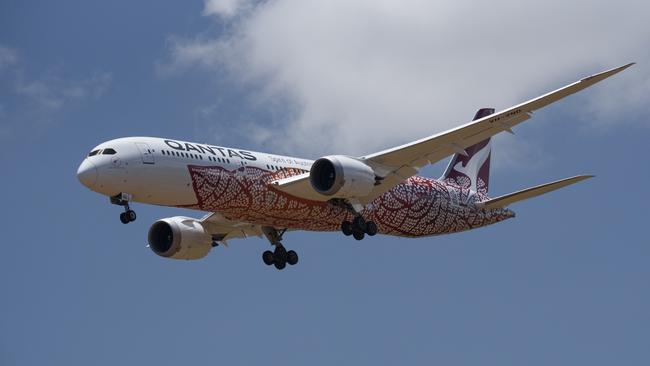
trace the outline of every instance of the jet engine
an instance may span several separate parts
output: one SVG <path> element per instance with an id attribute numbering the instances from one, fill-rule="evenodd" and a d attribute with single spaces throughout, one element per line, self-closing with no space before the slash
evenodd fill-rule
<path id="1" fill-rule="evenodd" d="M 365 164 L 353 158 L 339 155 L 321 157 L 315 161 L 310 170 L 310 182 L 312 187 L 318 192 L 324 195 L 336 198 L 345 198 L 362 197 L 367 195 L 371 192 L 376 181 L 375 174 L 372 168 Z"/>
<path id="2" fill-rule="evenodd" d="M 212 236 L 207 232 L 199 221 L 193 218 L 177 216 L 177 217 L 166 218 L 156 221 L 150 228 L 148 234 L 148 243 L 153 252 L 162 257 L 177 259 L 199 259 L 205 257 L 212 248 Z"/>

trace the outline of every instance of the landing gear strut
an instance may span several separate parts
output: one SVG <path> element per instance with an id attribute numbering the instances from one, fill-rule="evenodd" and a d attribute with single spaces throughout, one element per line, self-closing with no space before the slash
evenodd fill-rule
<path id="1" fill-rule="evenodd" d="M 341 230 L 344 235 L 348 236 L 352 235 L 356 240 L 360 240 L 364 239 L 365 235 L 373 236 L 377 234 L 378 229 L 376 224 L 372 221 L 367 221 L 360 215 L 356 215 L 352 222 L 346 220 L 342 222 L 341 226 Z"/>
<path id="2" fill-rule="evenodd" d="M 281 270 L 285 268 L 287 264 L 294 265 L 298 263 L 298 256 L 296 252 L 292 250 L 287 251 L 281 243 L 282 237 L 286 229 L 279 231 L 272 227 L 263 227 L 262 230 L 265 235 L 270 242 L 275 247 L 274 251 L 266 250 L 262 256 L 263 262 L 267 265 L 274 265 L 276 269 Z"/>
<path id="3" fill-rule="evenodd" d="M 130 209 L 129 202 L 132 197 L 130 194 L 124 193 L 120 193 L 120 194 L 110 197 L 111 204 L 119 205 L 124 207 L 124 211 L 120 215 L 120 221 L 124 224 L 135 221 L 137 217 L 135 212 Z"/>

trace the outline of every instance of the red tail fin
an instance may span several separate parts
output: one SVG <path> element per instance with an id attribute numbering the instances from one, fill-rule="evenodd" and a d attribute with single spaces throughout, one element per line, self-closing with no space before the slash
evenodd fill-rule
<path id="1" fill-rule="evenodd" d="M 472 190 L 476 192 L 487 194 L 489 183 L 489 173 L 491 149 L 490 139 L 486 139 L 465 149 L 465 154 L 456 153 L 451 159 L 443 175 L 442 179 Z M 494 108 L 483 108 L 478 110 L 474 118 L 476 120 L 494 113 Z"/>

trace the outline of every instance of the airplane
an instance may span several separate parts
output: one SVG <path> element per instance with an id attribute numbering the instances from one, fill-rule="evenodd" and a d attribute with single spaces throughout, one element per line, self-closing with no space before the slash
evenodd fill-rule
<path id="1" fill-rule="evenodd" d="M 280 270 L 299 261 L 297 253 L 284 247 L 283 238 L 286 231 L 338 231 L 357 240 L 378 234 L 406 237 L 422 237 L 459 232 L 486 226 L 515 217 L 508 205 L 588 179 L 592 175 L 579 175 L 493 198 L 488 196 L 492 136 L 502 132 L 511 132 L 514 126 L 529 119 L 535 111 L 623 71 L 635 63 L 625 65 L 590 76 L 551 92 L 496 113 L 494 108 L 480 108 L 472 121 L 450 130 L 399 146 L 360 157 L 331 155 L 312 160 L 171 139 L 148 137 L 128 137 L 111 140 L 94 147 L 78 167 L 77 176 L 82 184 L 93 191 L 109 197 L 111 203 L 125 207 L 119 218 L 124 225 L 137 219 L 129 205 L 133 202 L 190 209 L 209 212 L 200 219 L 178 216 L 161 219 L 153 223 L 148 232 L 148 243 L 153 252 L 161 257 L 186 260 L 203 258 L 215 247 L 232 239 L 265 236 L 274 250 L 265 250 L 262 255 L 263 262 Z M 417 176 L 418 170 L 450 156 L 451 160 L 440 179 Z"/>

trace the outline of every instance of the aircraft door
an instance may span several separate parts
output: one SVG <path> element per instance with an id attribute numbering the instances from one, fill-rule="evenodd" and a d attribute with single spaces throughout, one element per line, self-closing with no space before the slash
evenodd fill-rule
<path id="1" fill-rule="evenodd" d="M 136 143 L 136 145 L 141 154 L 143 164 L 153 164 L 155 163 L 154 158 L 153 151 L 147 143 Z"/>

